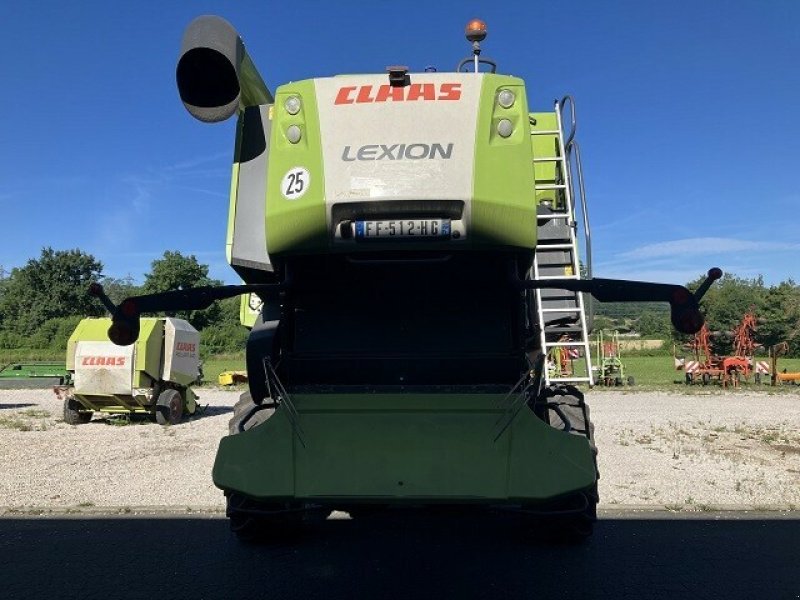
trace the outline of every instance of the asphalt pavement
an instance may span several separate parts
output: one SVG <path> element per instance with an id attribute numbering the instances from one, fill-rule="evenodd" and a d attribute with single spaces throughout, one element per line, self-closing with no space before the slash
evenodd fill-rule
<path id="1" fill-rule="evenodd" d="M 516 521 L 505 518 L 465 515 L 396 514 L 370 517 L 362 520 L 329 520 L 308 530 L 297 540 L 261 545 L 242 544 L 229 532 L 227 521 L 222 517 L 106 516 L 13 517 L 0 520 L 0 597 L 14 599 L 177 598 L 307 598 L 438 598 L 567 598 L 648 599 L 653 598 L 800 599 L 800 513 L 681 513 L 616 511 L 602 514 L 593 537 L 581 545 L 567 547 L 532 538 Z"/>

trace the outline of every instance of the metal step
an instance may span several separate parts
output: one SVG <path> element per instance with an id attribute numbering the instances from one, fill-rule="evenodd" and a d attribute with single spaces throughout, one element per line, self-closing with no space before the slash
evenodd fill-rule
<path id="1" fill-rule="evenodd" d="M 580 277 L 576 275 L 564 276 L 550 276 L 540 275 L 536 278 L 539 280 L 576 280 L 580 278 Z"/>
<path id="2" fill-rule="evenodd" d="M 548 348 L 561 347 L 579 347 L 587 344 L 584 342 L 545 342 L 544 346 Z"/>
<path id="3" fill-rule="evenodd" d="M 549 382 L 554 383 L 565 382 L 563 383 L 576 382 L 582 382 L 593 383 L 592 379 L 588 377 L 580 376 L 574 376 L 576 377 L 560 378 L 550 378 Z"/>
<path id="4" fill-rule="evenodd" d="M 558 130 L 531 130 L 531 135 L 559 135 L 562 133 Z"/>
<path id="5" fill-rule="evenodd" d="M 545 313 L 572 312 L 576 312 L 580 311 L 580 307 L 572 307 L 550 308 L 546 308 L 542 307 L 541 312 Z"/>
<path id="6" fill-rule="evenodd" d="M 554 162 L 561 161 L 564 159 L 561 157 L 556 156 L 552 157 L 546 157 L 534 158 L 533 161 L 535 163 L 550 162 Z"/>
<path id="7" fill-rule="evenodd" d="M 545 334 L 559 334 L 576 333 L 580 333 L 582 329 L 580 325 L 571 325 L 567 326 L 559 325 L 555 326 L 549 325 L 545 325 Z"/>
<path id="8" fill-rule="evenodd" d="M 536 250 L 538 252 L 542 250 L 557 250 L 561 251 L 566 250 L 572 250 L 574 246 L 570 243 L 558 243 L 554 244 L 547 244 L 537 245 Z"/>
<path id="9" fill-rule="evenodd" d="M 536 185 L 535 183 L 534 187 L 536 191 L 555 190 L 562 190 L 566 189 L 566 184 L 542 184 Z"/>

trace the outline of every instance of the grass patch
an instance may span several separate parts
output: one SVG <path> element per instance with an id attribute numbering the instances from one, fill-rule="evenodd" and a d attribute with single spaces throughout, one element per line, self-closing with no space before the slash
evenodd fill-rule
<path id="1" fill-rule="evenodd" d="M 49 418 L 52 416 L 50 412 L 42 409 L 27 409 L 19 412 L 18 414 L 25 417 L 42 419 L 43 418 Z"/>
<path id="2" fill-rule="evenodd" d="M 596 389 L 601 390 L 605 389 L 619 391 L 626 390 L 631 391 L 651 389 L 671 389 L 677 391 L 710 392 L 723 389 L 716 383 L 712 383 L 707 386 L 696 384 L 689 386 L 685 384 L 685 373 L 674 368 L 673 356 L 625 356 L 623 353 L 622 360 L 625 370 L 625 375 L 634 377 L 636 383 L 633 387 L 628 386 L 607 388 L 598 385 Z M 770 386 L 770 376 L 762 376 L 762 384 L 755 384 L 751 374 L 749 382 L 743 382 L 738 389 L 749 390 L 776 391 L 799 391 L 800 387 L 786 383 L 775 387 Z M 788 372 L 800 372 L 800 358 L 781 359 L 778 363 L 779 372 L 786 368 Z M 769 360 L 765 357 L 757 357 L 757 360 Z M 735 390 L 729 387 L 726 392 Z"/>
<path id="3" fill-rule="evenodd" d="M 203 362 L 203 372 L 204 376 L 203 380 L 204 384 L 218 385 L 218 377 L 223 371 L 234 370 L 245 371 L 245 358 L 243 352 L 238 354 L 228 354 L 211 356 Z"/>

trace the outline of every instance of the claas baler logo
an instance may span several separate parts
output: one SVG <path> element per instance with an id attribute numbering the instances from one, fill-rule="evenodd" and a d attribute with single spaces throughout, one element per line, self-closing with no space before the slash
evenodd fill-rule
<path id="1" fill-rule="evenodd" d="M 81 366 L 125 366 L 126 362 L 126 356 L 110 356 L 94 355 L 92 356 L 83 356 L 81 362 Z"/>
<path id="2" fill-rule="evenodd" d="M 194 353 L 196 349 L 196 344 L 187 342 L 178 342 L 176 345 L 176 351 L 181 352 L 185 352 Z"/>
<path id="3" fill-rule="evenodd" d="M 455 101 L 461 99 L 461 83 L 444 83 L 440 84 L 428 83 L 418 83 L 405 86 L 375 85 L 351 86 L 344 86 L 339 89 L 334 102 L 335 105 L 348 104 L 376 103 L 390 101 L 395 102 L 412 101 Z"/>

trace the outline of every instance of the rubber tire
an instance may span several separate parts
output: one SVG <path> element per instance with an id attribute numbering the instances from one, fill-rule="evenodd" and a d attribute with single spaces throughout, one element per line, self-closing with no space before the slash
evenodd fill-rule
<path id="1" fill-rule="evenodd" d="M 628 376 L 627 379 L 627 385 L 630 386 L 635 386 L 635 378 L 632 376 Z"/>
<path id="2" fill-rule="evenodd" d="M 64 400 L 63 415 L 64 422 L 71 425 L 85 424 L 91 421 L 93 415 L 93 411 L 89 411 L 83 410 L 80 404 L 73 399 L 68 398 Z"/>
<path id="3" fill-rule="evenodd" d="M 246 543 L 256 543 L 264 541 L 283 540 L 297 536 L 301 529 L 303 522 L 302 515 L 271 518 L 260 517 L 256 515 L 241 514 L 236 512 L 236 507 L 251 508 L 278 509 L 278 506 L 265 505 L 236 493 L 229 493 L 226 498 L 227 506 L 227 514 L 231 531 L 235 534 L 239 541 Z M 240 424 L 250 415 L 252 411 L 261 406 L 253 402 L 251 392 L 247 391 L 241 394 L 239 399 L 234 406 L 233 415 L 229 422 L 229 435 L 236 435 L 242 433 L 239 429 Z M 244 426 L 245 431 L 265 422 L 275 411 L 271 408 L 261 408 L 247 420 Z"/>
<path id="4" fill-rule="evenodd" d="M 545 531 L 548 539 L 569 543 L 579 543 L 591 536 L 597 515 L 597 506 L 599 499 L 597 484 L 599 473 L 597 466 L 597 449 L 594 438 L 594 425 L 591 421 L 589 408 L 583 398 L 583 394 L 574 386 L 564 385 L 547 388 L 544 392 L 548 404 L 556 404 L 570 422 L 570 434 L 583 436 L 588 440 L 594 460 L 596 479 L 592 488 L 583 492 L 586 496 L 587 506 L 583 512 L 573 516 L 560 518 L 549 523 Z M 554 410 L 548 408 L 548 423 L 556 429 L 565 430 L 567 425 Z"/>
<path id="5" fill-rule="evenodd" d="M 280 510 L 286 508 L 300 509 L 307 505 L 296 503 L 281 503 L 269 504 L 250 499 L 236 493 L 229 493 L 226 498 L 227 508 L 226 513 L 229 519 L 229 525 L 231 530 L 240 541 L 250 543 L 277 541 L 290 541 L 298 537 L 303 531 L 305 527 L 326 520 L 332 511 L 328 509 L 316 508 L 311 510 L 291 512 L 272 516 L 266 516 L 254 514 L 244 514 L 237 512 L 235 508 L 271 510 Z"/>
<path id="6" fill-rule="evenodd" d="M 761 384 L 761 373 L 756 373 L 754 376 L 754 380 L 755 384 Z"/>
<path id="7" fill-rule="evenodd" d="M 703 373 L 702 376 L 702 384 L 703 386 L 707 386 L 710 382 L 710 375 L 707 373 Z"/>
<path id="8" fill-rule="evenodd" d="M 252 400 L 251 393 L 248 391 L 241 394 L 240 398 L 234 406 L 233 415 L 229 422 L 229 434 L 234 435 L 240 433 L 239 425 L 250 413 L 250 412 L 258 407 Z M 260 408 L 245 424 L 245 430 L 248 430 L 268 420 L 275 410 L 271 408 Z"/>
<path id="9" fill-rule="evenodd" d="M 181 395 L 177 390 L 171 389 L 167 389 L 159 394 L 156 404 L 155 417 L 157 423 L 161 425 L 175 425 L 180 422 L 183 416 L 184 401 Z"/>

